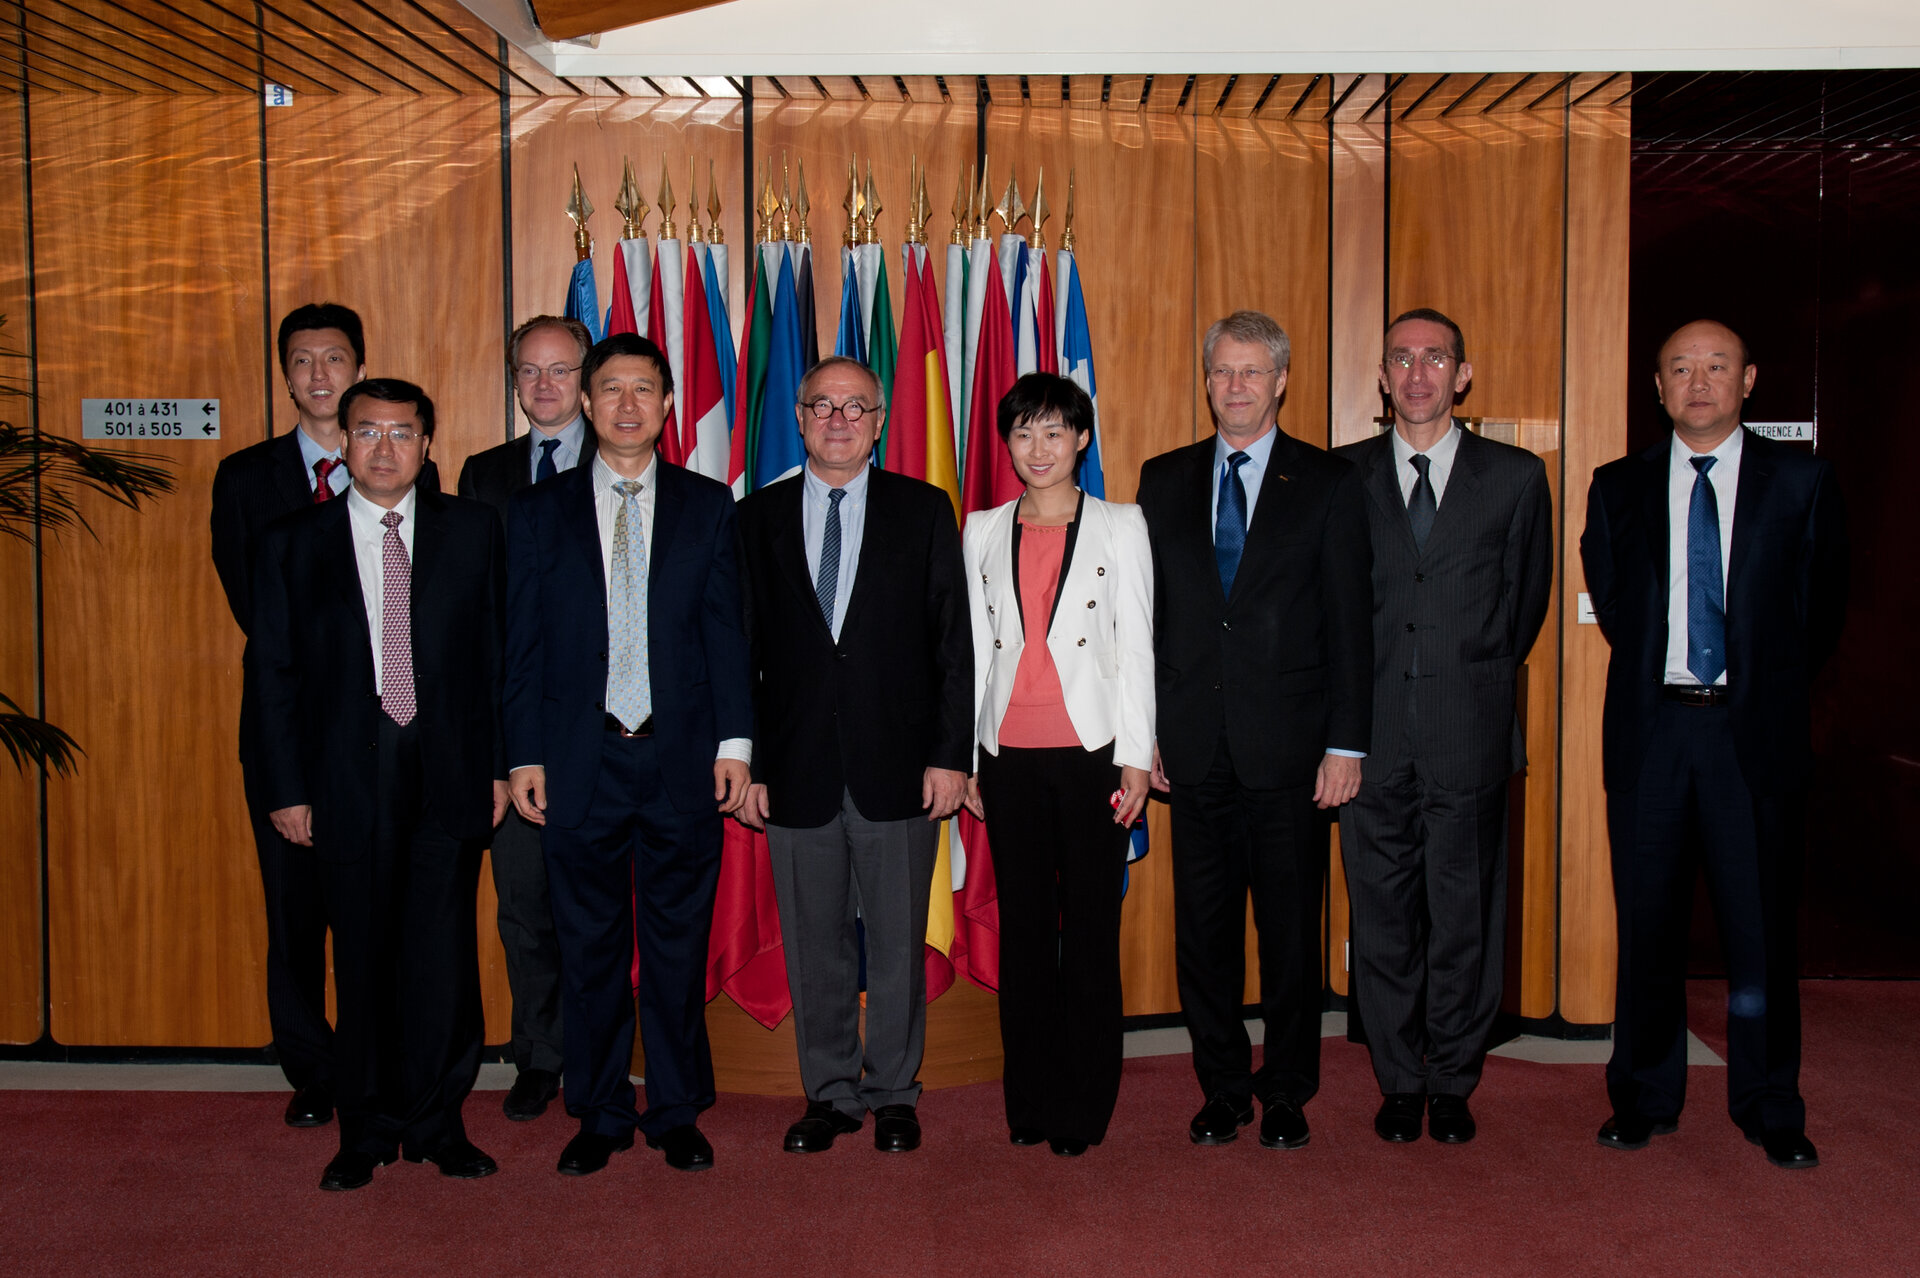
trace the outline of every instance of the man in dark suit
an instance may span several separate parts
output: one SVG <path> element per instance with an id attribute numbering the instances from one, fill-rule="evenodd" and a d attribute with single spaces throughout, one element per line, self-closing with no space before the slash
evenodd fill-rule
<path id="1" fill-rule="evenodd" d="M 744 820 L 766 826 L 792 998 L 806 1113 L 785 1135 L 790 1152 L 818 1152 L 874 1114 L 877 1150 L 907 1152 L 921 1143 L 916 1107 L 925 1030 L 924 943 L 940 820 L 959 807 L 972 759 L 973 660 L 961 546 L 950 498 L 938 488 L 870 465 L 886 404 L 876 377 L 858 361 L 834 356 L 817 364 L 802 381 L 795 411 L 808 459 L 800 474 L 760 490 L 741 504 L 740 517 L 761 736 Z M 865 1046 L 859 1027 L 861 947 L 855 916 L 864 924 L 866 995 Z"/>
<path id="2" fill-rule="evenodd" d="M 521 1122 L 538 1118 L 557 1094 L 563 1059 L 558 942 L 554 930 L 538 830 L 510 809 L 492 841 L 492 871 L 498 899 L 497 921 L 505 955 L 512 1003 L 511 1048 L 518 1073 L 502 1104 L 507 1117 Z M 587 328 L 575 319 L 540 315 L 521 324 L 509 338 L 508 365 L 521 407 L 531 427 L 526 434 L 470 457 L 461 471 L 457 491 L 495 507 L 504 525 L 510 497 L 530 485 L 591 461 L 596 441 L 582 414 L 581 368 L 592 343 Z"/>
<path id="3" fill-rule="evenodd" d="M 1467 1099 L 1478 1082 L 1501 997 L 1506 906 L 1508 778 L 1525 765 L 1524 737 L 1514 709 L 1515 673 L 1538 634 L 1550 600 L 1552 571 L 1551 507 L 1544 465 L 1530 452 L 1473 435 L 1452 417 L 1453 403 L 1473 377 L 1459 326 L 1438 311 L 1419 309 L 1400 315 L 1386 330 L 1380 378 L 1395 413 L 1392 431 L 1333 451 L 1354 463 L 1367 494 L 1372 546 L 1374 670 L 1372 743 L 1356 798 L 1341 810 L 1342 849 L 1351 902 L 1352 1006 L 1362 1015 L 1382 1100 L 1375 1132 L 1392 1143 L 1419 1139 L 1424 1115 L 1435 1140 L 1463 1144 L 1477 1132 Z"/>
<path id="4" fill-rule="evenodd" d="M 1597 1136 L 1602 1146 L 1633 1150 L 1676 1128 L 1686 1081 L 1685 956 L 1695 865 L 1704 865 L 1728 969 L 1728 1087 L 1731 1118 L 1775 1165 L 1798 1169 L 1818 1165 L 1798 1087 L 1800 1048 L 1796 915 L 1804 842 L 1806 780 L 1811 766 L 1809 683 L 1836 645 L 1846 607 L 1847 557 L 1843 506 L 1829 465 L 1822 459 L 1742 430 L 1740 409 L 1758 374 L 1742 339 L 1722 324 L 1700 320 L 1678 329 L 1661 347 L 1656 383 L 1675 432 L 1652 449 L 1606 464 L 1593 475 L 1581 552 L 1594 612 L 1611 647 L 1603 722 L 1603 761 L 1619 939 L 1614 1049 L 1606 1073 L 1613 1113 Z"/>
<path id="5" fill-rule="evenodd" d="M 587 414 L 599 440 L 594 460 L 517 494 L 508 508 L 509 604 L 506 716 L 512 797 L 522 817 L 540 827 L 561 961 L 567 1111 L 582 1123 L 558 1161 L 562 1174 L 590 1175 L 631 1144 L 636 1126 L 676 1169 L 711 1168 L 714 1155 L 695 1120 L 715 1099 L 704 1013 L 706 956 L 721 849 L 721 816 L 740 810 L 748 787 L 753 715 L 737 565 L 734 501 L 725 486 L 662 461 L 654 450 L 674 398 L 668 361 L 647 339 L 622 333 L 593 346 L 583 366 Z M 646 1056 L 647 1110 L 637 1113 L 629 1072 L 636 1018 L 630 975 L 636 938 L 639 958 L 638 1025 Z"/>
<path id="6" fill-rule="evenodd" d="M 484 506 L 418 488 L 434 427 L 434 406 L 419 386 L 378 378 L 347 389 L 339 402 L 352 485 L 345 496 L 277 520 L 262 540 L 255 572 L 255 657 L 263 792 L 274 827 L 312 867 L 333 932 L 338 1021 L 331 1057 L 342 1141 L 320 1184 L 324 1190 L 358 1189 L 397 1155 L 434 1162 L 447 1176 L 477 1179 L 497 1169 L 466 1137 L 460 1110 L 478 1069 L 483 1039 L 474 904 L 482 848 L 507 803 L 499 706 L 504 618 L 505 554 L 498 522 Z"/>
<path id="7" fill-rule="evenodd" d="M 1203 344 L 1207 386 L 1217 434 L 1150 460 L 1143 466 L 1138 493 L 1154 550 L 1157 735 L 1155 785 L 1172 793 L 1177 978 L 1205 1103 L 1189 1125 L 1195 1143 L 1226 1144 L 1252 1119 L 1255 1094 L 1265 1105 L 1260 1140 L 1268 1148 L 1298 1148 L 1310 1139 L 1303 1107 L 1318 1089 L 1322 976 L 1320 918 L 1328 854 L 1328 810 L 1349 801 L 1357 790 L 1371 725 L 1372 655 L 1369 533 L 1360 478 L 1349 463 L 1287 436 L 1276 428 L 1291 352 L 1285 331 L 1263 313 L 1241 310 L 1212 325 Z M 1250 889 L 1258 934 L 1264 1062 L 1256 1074 L 1241 1013 L 1244 978 L 1244 915 Z"/>

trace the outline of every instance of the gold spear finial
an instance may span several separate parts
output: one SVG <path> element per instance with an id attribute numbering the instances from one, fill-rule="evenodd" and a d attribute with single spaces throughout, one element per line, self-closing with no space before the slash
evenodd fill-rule
<path id="1" fill-rule="evenodd" d="M 782 182 L 780 198 L 780 232 L 779 239 L 784 242 L 794 240 L 795 222 L 791 189 L 791 173 L 787 155 L 783 151 L 782 162 Z"/>
<path id="2" fill-rule="evenodd" d="M 796 162 L 798 188 L 794 206 L 797 219 L 797 238 L 800 243 L 810 243 L 810 232 L 808 218 L 810 207 L 804 171 L 804 160 Z"/>
<path id="3" fill-rule="evenodd" d="M 950 211 L 955 223 L 950 234 L 950 244 L 963 245 L 969 241 L 963 237 L 963 230 L 970 219 L 967 207 L 968 200 L 966 192 L 970 187 L 972 179 L 971 167 L 964 181 L 956 173 L 956 191 L 953 204 Z"/>
<path id="4" fill-rule="evenodd" d="M 903 242 L 911 244 L 922 243 L 924 234 L 924 215 L 921 189 L 924 177 L 917 165 L 917 153 L 910 153 L 909 180 L 909 200 L 907 220 L 903 233 Z"/>
<path id="5" fill-rule="evenodd" d="M 924 245 L 928 242 L 927 235 L 932 209 L 931 203 L 927 192 L 927 177 L 926 170 L 923 165 L 918 171 L 918 180 L 913 201 L 915 218 L 918 230 L 915 242 Z"/>
<path id="6" fill-rule="evenodd" d="M 658 202 L 663 220 L 659 232 L 659 238 L 663 240 L 678 239 L 677 230 L 672 214 L 674 199 L 664 158 L 661 163 L 661 178 Z"/>
<path id="7" fill-rule="evenodd" d="M 988 238 L 990 231 L 989 221 L 991 213 L 989 189 L 990 185 L 990 154 L 983 158 L 979 184 L 975 198 L 975 222 L 973 238 L 976 240 Z"/>
<path id="8" fill-rule="evenodd" d="M 862 206 L 862 199 L 859 187 L 857 169 L 857 159 L 850 155 L 849 162 L 847 192 L 842 204 L 847 214 L 847 224 L 843 238 L 843 245 L 851 247 L 859 242 L 859 219 Z"/>
<path id="9" fill-rule="evenodd" d="M 1074 250 L 1075 184 L 1075 171 L 1070 168 L 1069 179 L 1069 188 L 1061 246 L 1063 250 L 1070 251 Z"/>
<path id="10" fill-rule="evenodd" d="M 710 245 L 721 245 L 725 243 L 721 222 L 722 205 L 714 175 L 714 162 L 710 157 L 709 168 L 709 182 L 708 209 L 709 219 L 706 238 Z"/>
<path id="11" fill-rule="evenodd" d="M 702 238 L 699 216 L 699 208 L 697 186 L 697 172 L 695 159 L 689 155 L 689 181 L 688 194 L 689 206 L 687 239 L 691 243 L 700 243 Z"/>
<path id="12" fill-rule="evenodd" d="M 865 234 L 864 243 L 871 244 L 878 242 L 875 226 L 877 218 L 883 207 L 879 199 L 873 176 L 871 160 L 869 160 L 863 197 L 864 207 Z"/>
<path id="13" fill-rule="evenodd" d="M 638 190 L 629 158 L 625 163 L 622 184 L 615 203 L 616 210 L 622 214 L 624 221 L 623 238 L 631 240 L 644 237 L 644 220 L 651 211 Z"/>
<path id="14" fill-rule="evenodd" d="M 1003 233 L 1016 233 L 1017 224 L 1027 217 L 1027 209 L 1022 199 L 1015 174 L 1010 172 L 1008 184 L 1000 202 L 995 208 L 994 213 L 1003 221 Z"/>
<path id="15" fill-rule="evenodd" d="M 592 205 L 585 195 L 576 162 L 574 169 L 572 189 L 566 212 L 574 223 L 574 239 L 578 261 L 591 258 L 592 238 L 586 224 L 593 211 Z"/>
<path id="16" fill-rule="evenodd" d="M 762 243 L 771 243 L 780 237 L 780 223 L 776 221 L 782 210 L 782 204 L 773 187 L 770 155 L 765 164 L 763 185 L 757 212 L 759 220 L 758 240 Z"/>
<path id="17" fill-rule="evenodd" d="M 1030 211 L 1032 228 L 1029 238 L 1029 245 L 1036 250 L 1044 250 L 1046 246 L 1044 227 L 1045 220 L 1052 215 L 1047 207 L 1044 192 L 1044 169 L 1037 171 L 1035 199 Z"/>

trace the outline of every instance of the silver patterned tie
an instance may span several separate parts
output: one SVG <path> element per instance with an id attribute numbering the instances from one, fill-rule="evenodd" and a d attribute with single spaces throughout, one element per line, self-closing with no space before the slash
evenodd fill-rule
<path id="1" fill-rule="evenodd" d="M 636 729 L 651 715 L 648 639 L 647 560 L 638 497 L 642 485 L 636 479 L 616 482 L 612 489 L 622 499 L 615 515 L 609 587 L 609 670 L 607 708 L 630 731 Z"/>

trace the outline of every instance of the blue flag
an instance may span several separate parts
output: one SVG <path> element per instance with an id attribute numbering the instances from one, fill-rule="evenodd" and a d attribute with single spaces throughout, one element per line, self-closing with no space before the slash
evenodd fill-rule
<path id="1" fill-rule="evenodd" d="M 736 421 L 735 412 L 737 362 L 721 269 L 715 263 L 724 246 L 709 246 L 704 254 L 705 288 L 719 373 L 721 378 L 728 422 Z"/>
<path id="2" fill-rule="evenodd" d="M 1093 402 L 1095 425 L 1081 462 L 1080 486 L 1087 494 L 1104 499 L 1106 494 L 1100 448 L 1098 401 L 1086 309 L 1076 264 L 1070 253 L 1060 253 L 1063 301 L 1063 328 L 1059 359 L 1062 373 L 1081 387 Z M 1136 842 L 1143 846 L 1145 835 L 1143 829 L 1134 831 Z"/>
<path id="3" fill-rule="evenodd" d="M 851 249 L 843 249 L 843 283 L 838 332 L 834 352 L 836 356 L 848 357 L 866 363 L 865 336 L 856 270 Z"/>
<path id="4" fill-rule="evenodd" d="M 594 342 L 601 341 L 604 332 L 603 321 L 598 302 L 592 260 L 588 258 L 577 261 L 570 277 L 564 314 L 568 318 L 577 319 L 586 326 Z"/>
<path id="5" fill-rule="evenodd" d="M 793 411 L 805 369 L 799 306 L 792 256 L 780 245 L 780 269 L 776 282 L 762 413 L 755 457 L 748 460 L 754 489 L 761 488 L 797 471 L 805 458 Z"/>

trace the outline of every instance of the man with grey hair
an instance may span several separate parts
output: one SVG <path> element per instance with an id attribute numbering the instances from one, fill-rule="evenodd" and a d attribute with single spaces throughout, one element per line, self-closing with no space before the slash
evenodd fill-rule
<path id="1" fill-rule="evenodd" d="M 1265 314 L 1240 310 L 1212 325 L 1205 338 L 1203 367 L 1217 434 L 1147 461 L 1136 498 L 1145 513 L 1154 550 L 1157 737 L 1153 783 L 1172 799 L 1177 979 L 1205 1102 L 1188 1127 L 1195 1144 L 1226 1144 L 1253 1118 L 1252 1097 L 1262 1100 L 1261 1144 L 1296 1149 L 1310 1139 L 1303 1108 L 1318 1089 L 1321 979 L 1320 910 L 1328 858 L 1329 813 L 1354 797 L 1369 742 L 1372 697 L 1371 552 L 1363 489 L 1351 463 L 1283 434 L 1276 425 L 1291 356 L 1286 332 Z M 1244 917 L 1250 891 L 1257 930 L 1265 1060 L 1256 1073 L 1243 1021 Z"/>
<path id="2" fill-rule="evenodd" d="M 759 737 L 742 821 L 767 828 L 807 1111 L 785 1134 L 789 1152 L 818 1153 L 874 1115 L 876 1149 L 903 1153 L 920 1145 L 917 1104 L 925 1025 L 924 939 L 940 821 L 960 805 L 974 750 L 972 641 L 959 533 L 949 496 L 927 483 L 877 469 L 870 462 L 886 409 L 875 375 L 855 360 L 834 356 L 815 365 L 801 382 L 795 413 L 808 458 L 800 474 L 762 488 L 740 503 L 740 527 Z M 859 1034 L 861 945 L 856 916 L 865 932 L 866 1035 Z"/>

